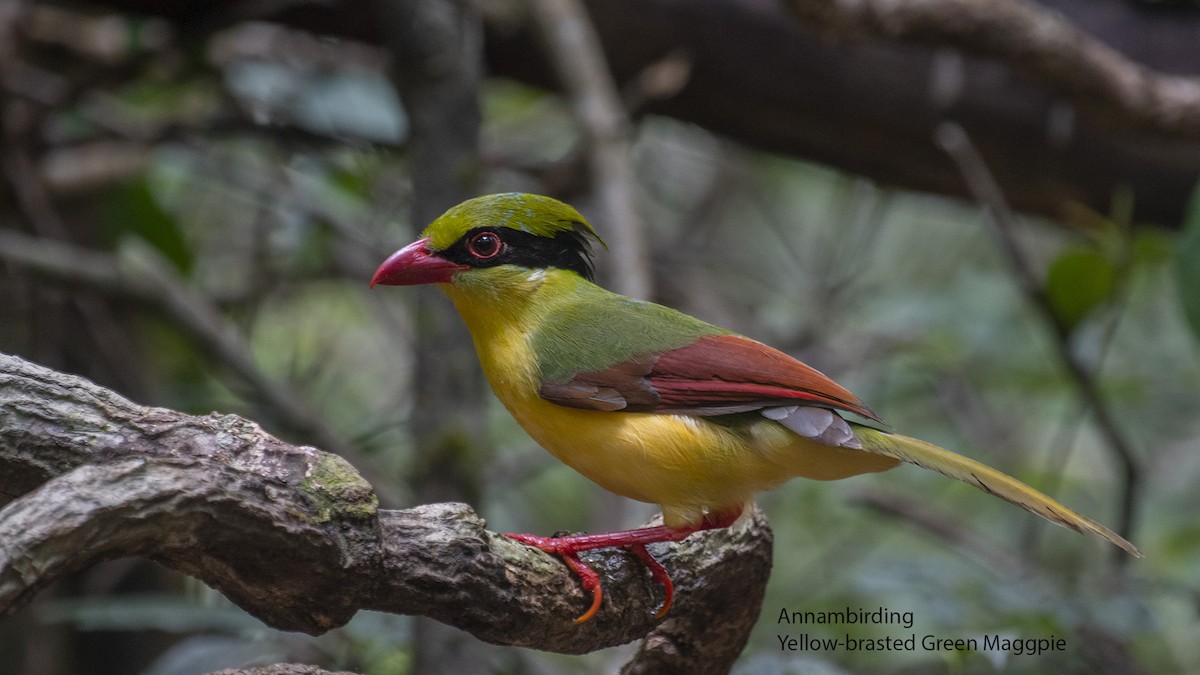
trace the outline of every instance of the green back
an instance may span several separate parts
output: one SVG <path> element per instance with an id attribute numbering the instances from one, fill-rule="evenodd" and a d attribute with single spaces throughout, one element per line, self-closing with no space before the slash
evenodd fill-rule
<path id="1" fill-rule="evenodd" d="M 581 279 L 576 287 L 553 306 L 531 338 L 542 378 L 552 382 L 565 382 L 577 373 L 598 371 L 639 356 L 660 353 L 685 346 L 706 335 L 731 333 L 667 307 L 614 294 Z"/>

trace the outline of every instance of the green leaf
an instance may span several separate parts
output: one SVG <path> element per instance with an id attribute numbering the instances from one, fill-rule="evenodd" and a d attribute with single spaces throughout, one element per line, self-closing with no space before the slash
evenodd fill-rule
<path id="1" fill-rule="evenodd" d="M 1089 247 L 1074 247 L 1063 252 L 1051 266 L 1046 283 L 1046 293 L 1055 312 L 1068 328 L 1074 328 L 1096 307 L 1105 303 L 1112 297 L 1116 286 L 1117 272 L 1112 262 L 1099 250 Z"/>
<path id="2" fill-rule="evenodd" d="M 137 178 L 115 187 L 109 195 L 104 213 L 105 220 L 113 243 L 119 241 L 123 236 L 136 235 L 156 249 L 185 276 L 189 273 L 193 263 L 193 255 L 173 216 L 165 211 L 156 200 L 145 178 Z"/>
<path id="3" fill-rule="evenodd" d="M 1200 185 L 1190 199 L 1183 225 L 1183 234 L 1178 243 L 1176 251 L 1176 266 L 1179 291 L 1178 295 L 1181 301 L 1184 314 L 1196 337 L 1200 339 Z"/>

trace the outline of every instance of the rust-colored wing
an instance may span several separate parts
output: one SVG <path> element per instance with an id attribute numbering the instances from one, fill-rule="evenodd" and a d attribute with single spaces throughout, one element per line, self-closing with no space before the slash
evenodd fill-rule
<path id="1" fill-rule="evenodd" d="M 565 382 L 542 382 L 540 396 L 561 405 L 579 408 L 614 411 L 680 413 L 709 416 L 796 405 L 848 411 L 882 423 L 875 413 L 847 390 L 816 370 L 780 351 L 745 337 L 734 335 L 707 335 L 686 346 L 656 354 L 641 355 L 597 371 L 577 373 Z"/>

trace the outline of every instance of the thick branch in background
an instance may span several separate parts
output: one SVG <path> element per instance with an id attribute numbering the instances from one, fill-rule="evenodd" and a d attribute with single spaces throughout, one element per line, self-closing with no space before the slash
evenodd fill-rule
<path id="1" fill-rule="evenodd" d="M 770 567 L 771 534 L 759 512 L 745 527 L 695 536 L 658 554 L 676 578 L 677 600 L 665 622 L 653 620 L 659 591 L 633 556 L 607 550 L 588 558 L 605 581 L 605 605 L 594 621 L 578 626 L 571 621 L 588 602 L 572 574 L 553 558 L 489 531 L 466 504 L 433 504 L 400 511 L 378 510 L 374 491 L 342 458 L 312 448 L 282 443 L 247 420 L 231 415 L 192 416 L 165 409 L 139 406 L 83 379 L 51 371 L 13 356 L 0 355 L 0 495 L 7 504 L 0 514 L 0 615 L 8 614 L 56 578 L 105 558 L 142 555 L 202 580 L 272 627 L 318 634 L 344 624 L 361 608 L 432 617 L 490 642 L 579 654 L 648 636 L 628 670 L 641 673 L 655 668 L 704 673 L 726 672 L 743 647 L 759 612 Z"/>
<path id="2" fill-rule="evenodd" d="M 1028 49 L 1020 31 L 991 35 L 985 57 L 963 55 L 980 25 L 990 25 L 1013 12 L 1008 3 L 971 2 L 976 20 L 944 23 L 940 32 L 880 30 L 880 22 L 852 9 L 877 3 L 819 3 L 843 24 L 858 22 L 852 33 L 875 35 L 879 40 L 831 43 L 790 14 L 784 3 L 810 5 L 799 0 L 642 0 L 586 0 L 587 7 L 617 84 L 630 83 L 669 54 L 687 53 L 692 61 L 688 83 L 671 96 L 648 102 L 642 111 L 676 117 L 754 147 L 822 162 L 898 187 L 970 197 L 957 169 L 930 140 L 938 121 L 951 118 L 966 127 L 1016 210 L 1058 217 L 1077 205 L 1108 214 L 1115 189 L 1127 189 L 1134 198 L 1134 218 L 1177 227 L 1200 170 L 1200 142 L 1196 141 L 1194 103 L 1187 104 L 1200 71 L 1200 10 L 1184 6 L 1157 8 L 1126 0 L 1045 0 L 1025 6 L 1055 10 L 1068 20 L 1051 24 L 1038 49 Z M 246 18 L 273 20 L 317 33 L 379 43 L 384 39 L 366 0 L 337 3 L 264 5 L 246 0 L 95 0 L 84 5 L 135 11 L 172 20 L 181 35 L 191 39 Z M 488 72 L 556 89 L 561 83 L 542 52 L 530 17 L 496 12 L 487 25 L 486 56 Z M 932 7 L 959 7 L 964 0 L 918 3 Z M 1112 67 L 1122 55 L 1134 65 Z M 1138 91 L 1161 92 L 1163 96 L 1137 96 Z"/>
<path id="3" fill-rule="evenodd" d="M 1115 189 L 1128 187 L 1134 196 L 1135 217 L 1176 226 L 1200 170 L 1200 145 L 1187 126 L 1161 124 L 1152 135 L 1112 124 L 1116 114 L 1096 115 L 1107 103 L 1051 83 L 1045 86 L 1029 78 L 1023 61 L 965 56 L 949 38 L 935 46 L 884 40 L 832 43 L 817 36 L 776 3 L 727 0 L 700 5 L 684 0 L 653 0 L 637 3 L 591 0 L 588 6 L 618 82 L 626 82 L 673 50 L 687 52 L 693 59 L 690 82 L 673 97 L 650 102 L 645 110 L 692 122 L 755 147 L 819 161 L 896 186 L 971 197 L 955 167 L 930 140 L 939 120 L 955 119 L 968 129 L 1016 209 L 1060 218 L 1077 204 L 1108 214 Z M 1141 12 L 1125 1 L 1048 0 L 1045 4 L 1070 16 L 1076 29 L 1121 47 L 1131 58 L 1166 71 L 1196 74 L 1200 58 L 1200 13 L 1180 11 L 1167 18 Z M 489 33 L 489 62 L 496 73 L 551 86 L 551 74 L 527 53 L 528 34 L 521 28 L 497 29 Z M 1058 57 L 1069 62 L 1078 45 L 1065 42 Z M 984 14 L 1003 3 L 975 3 Z"/>
<path id="4" fill-rule="evenodd" d="M 980 56 L 997 58 L 1039 80 L 1086 113 L 1119 128 L 1190 140 L 1200 139 L 1200 78 L 1157 73 L 1137 63 L 1075 26 L 1066 16 L 1029 0 L 1008 0 L 999 4 L 990 0 L 886 0 L 869 0 L 850 3 L 833 0 L 784 0 L 796 15 L 826 34 L 842 38 L 870 37 L 905 41 L 958 49 Z"/>

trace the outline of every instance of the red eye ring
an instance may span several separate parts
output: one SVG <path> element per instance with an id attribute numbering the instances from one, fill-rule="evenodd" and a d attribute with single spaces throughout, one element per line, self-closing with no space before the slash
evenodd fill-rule
<path id="1" fill-rule="evenodd" d="M 495 232 L 487 231 L 482 231 L 472 236 L 468 243 L 468 249 L 471 254 L 478 259 L 483 260 L 493 258 L 501 253 L 504 249 L 504 245 L 500 237 Z"/>

